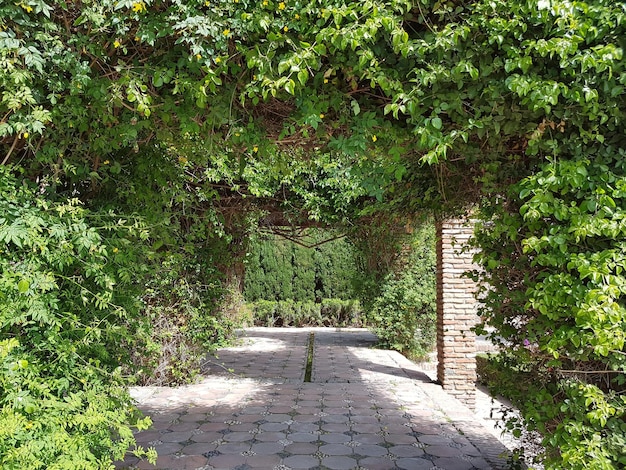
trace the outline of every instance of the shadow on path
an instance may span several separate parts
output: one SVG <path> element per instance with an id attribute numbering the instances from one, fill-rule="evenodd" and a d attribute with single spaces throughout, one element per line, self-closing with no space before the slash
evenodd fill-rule
<path id="1" fill-rule="evenodd" d="M 218 355 L 207 359 L 204 380 L 199 384 L 176 388 L 143 387 L 132 390 L 142 410 L 153 418 L 154 428 L 136 435 L 140 444 L 155 447 L 160 456 L 156 467 L 129 457 L 119 468 L 204 469 L 360 469 L 468 470 L 506 468 L 503 460 L 497 456 L 506 449 L 475 421 L 474 415 L 460 403 L 446 394 L 412 363 L 396 352 L 373 349 L 377 337 L 363 329 L 280 329 L 254 328 L 243 332 L 241 346 L 221 350 Z M 310 332 L 315 334 L 312 382 L 303 382 Z"/>

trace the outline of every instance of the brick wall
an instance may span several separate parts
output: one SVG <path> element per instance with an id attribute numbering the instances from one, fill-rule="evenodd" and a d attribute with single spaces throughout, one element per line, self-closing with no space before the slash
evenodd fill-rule
<path id="1" fill-rule="evenodd" d="M 462 276 L 463 273 L 474 268 L 472 261 L 472 253 L 461 253 L 460 251 L 472 234 L 472 226 L 465 220 L 448 220 L 437 224 L 437 344 L 438 366 L 437 376 L 444 389 L 473 409 L 475 405 L 476 364 L 475 360 L 476 348 L 475 335 L 470 329 L 478 322 L 476 301 L 474 295 L 477 285 L 470 279 Z"/>

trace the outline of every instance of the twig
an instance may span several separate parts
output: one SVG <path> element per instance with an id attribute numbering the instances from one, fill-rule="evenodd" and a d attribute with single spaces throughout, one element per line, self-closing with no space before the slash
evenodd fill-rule
<path id="1" fill-rule="evenodd" d="M 19 135 L 16 135 L 12 145 L 5 157 L 3 161 L 2 160 L 2 165 L 5 165 L 8 161 L 16 146 L 19 139 Z"/>
<path id="2" fill-rule="evenodd" d="M 217 366 L 221 368 L 230 374 L 235 375 L 236 375 L 233 370 L 228 368 L 223 365 L 216 362 L 209 360 L 204 361 L 201 366 L 203 368 L 208 364 L 216 365 Z"/>
<path id="3" fill-rule="evenodd" d="M 613 370 L 606 370 L 594 371 L 572 370 L 558 369 L 558 372 L 562 373 L 573 374 L 585 374 L 589 375 L 596 374 L 623 374 L 624 372 L 625 371 Z"/>

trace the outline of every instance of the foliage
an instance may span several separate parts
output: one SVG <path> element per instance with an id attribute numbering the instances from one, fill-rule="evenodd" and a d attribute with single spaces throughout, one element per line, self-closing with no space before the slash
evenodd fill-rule
<path id="1" fill-rule="evenodd" d="M 62 176 L 92 190 L 114 182 L 122 167 L 149 164 L 153 144 L 163 144 L 178 155 L 180 176 L 190 177 L 188 191 L 197 188 L 217 190 L 211 184 L 220 182 L 230 198 L 243 194 L 253 198 L 279 195 L 283 189 L 289 196 L 280 200 L 314 218 L 344 218 L 357 198 L 371 192 L 381 198 L 380 186 L 370 176 L 381 174 L 387 179 L 397 178 L 358 153 L 375 144 L 375 127 L 385 124 L 385 119 L 370 112 L 359 113 L 357 100 L 346 108 L 344 92 L 327 83 L 339 81 L 336 71 L 323 65 L 326 46 L 314 47 L 317 16 L 328 23 L 328 31 L 334 28 L 323 5 L 299 6 L 281 2 L 258 6 L 247 2 L 161 1 L 122 2 L 103 0 L 83 5 L 41 2 L 1 5 L 0 12 L 2 67 L 0 80 L 5 90 L 0 106 L 3 162 L 23 158 L 33 174 Z M 285 66 L 304 47 L 307 63 L 300 63 L 298 86 Z M 300 158 L 303 153 L 289 148 L 296 140 L 315 150 L 315 158 Z M 319 89 L 320 94 L 304 91 L 306 83 Z M 346 127 L 353 115 L 359 115 L 358 125 Z M 358 182 L 369 178 L 365 188 Z M 335 112 L 343 116 L 337 122 Z"/>
<path id="2" fill-rule="evenodd" d="M 311 219 L 362 227 L 384 213 L 388 222 L 425 209 L 447 213 L 467 203 L 479 204 L 486 225 L 476 238 L 483 251 L 484 281 L 491 283 L 483 316 L 521 361 L 533 363 L 536 391 L 527 395 L 523 413 L 528 422 L 546 432 L 548 468 L 620 468 L 622 461 L 624 403 L 620 378 L 624 376 L 623 165 L 625 144 L 626 72 L 623 58 L 625 14 L 622 2 L 554 0 L 478 0 L 448 3 L 434 0 L 299 1 L 103 0 L 82 3 L 27 0 L 0 4 L 0 163 L 21 161 L 31 176 L 88 201 L 99 191 L 113 193 L 121 170 L 146 167 L 146 181 L 155 175 L 152 147 L 169 152 L 174 172 L 173 211 L 185 214 L 190 194 L 219 202 L 219 208 L 193 205 L 198 220 L 205 214 L 217 221 L 210 229 L 230 237 L 236 252 L 245 252 L 246 217 L 238 217 L 238 208 L 271 218 L 278 211 L 295 221 Z M 150 181 L 168 193 L 169 179 Z M 381 256 L 374 265 L 394 260 Z"/>
<path id="3" fill-rule="evenodd" d="M 433 224 L 423 224 L 407 242 L 411 244 L 405 248 L 404 258 L 398 269 L 386 275 L 376 290 L 379 294 L 369 305 L 366 317 L 369 324 L 373 326 L 382 346 L 397 350 L 412 358 L 421 358 L 433 349 L 436 334 L 435 247 L 435 232 Z"/>
<path id="4" fill-rule="evenodd" d="M 121 365 L 127 364 L 129 346 L 145 341 L 143 320 L 139 317 L 136 297 L 130 296 L 133 273 L 141 269 L 126 252 L 143 234 L 141 227 L 107 214 L 90 213 L 76 200 L 53 201 L 40 194 L 46 190 L 21 183 L 4 168 L 0 172 L 0 285 L 0 365 L 0 462 L 3 469 L 21 469 L 110 468 L 112 461 L 121 458 L 130 447 L 138 455 L 146 455 L 142 448 L 136 448 L 132 429 L 146 429 L 150 423 L 149 418 L 141 418 L 126 390 L 128 378 L 121 375 Z M 152 460 L 156 456 L 152 451 L 148 453 Z"/>
<path id="5" fill-rule="evenodd" d="M 476 366 L 477 380 L 488 388 L 493 395 L 510 400 L 517 398 L 523 393 L 530 393 L 535 392 L 527 387 L 534 381 L 532 371 L 525 363 L 519 364 L 514 355 L 505 351 L 496 353 L 476 354 Z M 538 432 L 530 430 L 517 409 L 500 403 L 504 422 L 498 424 L 504 431 L 508 431 L 516 438 L 515 447 L 509 458 L 509 467 L 513 469 L 527 468 L 527 464 L 538 463 L 538 458 L 544 450 L 541 444 L 542 436 Z"/>
<path id="6" fill-rule="evenodd" d="M 289 300 L 279 301 L 259 300 L 251 304 L 252 311 L 255 325 L 270 327 L 300 327 L 309 326 L 332 327 L 365 327 L 365 317 L 358 301 L 352 300 L 330 299 L 322 299 L 322 302 Z"/>
<path id="7" fill-rule="evenodd" d="M 487 197 L 480 203 L 483 222 L 475 238 L 482 252 L 478 258 L 484 270 L 479 276 L 485 283 L 485 306 L 481 313 L 486 324 L 495 328 L 492 337 L 510 352 L 512 366 L 528 372 L 528 380 L 519 391 L 510 390 L 527 426 L 542 433 L 546 453 L 542 457 L 546 469 L 614 469 L 624 467 L 626 435 L 624 389 L 624 245 L 624 155 L 626 148 L 624 113 L 626 71 L 623 56 L 625 18 L 623 5 L 605 1 L 589 2 L 542 1 L 519 4 L 493 4 L 482 9 L 484 30 L 498 51 L 511 51 L 507 55 L 494 53 L 493 67 L 502 66 L 507 75 L 501 82 L 509 91 L 514 102 L 510 109 L 528 126 L 522 147 L 526 165 L 515 165 L 516 153 L 496 171 L 510 173 L 512 185 L 494 179 L 484 189 Z M 494 130 L 495 116 L 485 115 L 486 132 Z"/>
<path id="8" fill-rule="evenodd" d="M 149 321 L 150 342 L 147 348 L 141 347 L 132 350 L 134 364 L 142 364 L 140 383 L 144 385 L 171 385 L 191 381 L 199 371 L 202 358 L 206 352 L 226 344 L 232 336 L 235 327 L 241 326 L 243 320 L 229 304 L 231 293 L 225 279 L 226 266 L 233 256 L 236 226 L 228 233 L 223 219 L 219 217 L 213 205 L 215 196 L 211 187 L 200 188 L 191 169 L 181 162 L 174 149 L 155 145 L 144 149 L 146 159 L 132 165 L 128 162 L 118 162 L 119 170 L 112 181 L 116 185 L 106 184 L 89 201 L 90 205 L 101 210 L 116 210 L 140 215 L 148 229 L 147 246 L 139 246 L 136 255 L 146 266 L 143 276 L 137 279 L 143 287 L 141 294 L 145 316 Z M 186 173 L 180 173 L 181 168 L 185 168 Z"/>
<path id="9" fill-rule="evenodd" d="M 144 314 L 150 322 L 150 347 L 133 350 L 133 363 L 143 365 L 139 381 L 142 385 L 172 385 L 191 382 L 200 371 L 201 361 L 206 353 L 229 344 L 233 337 L 234 329 L 242 325 L 242 319 L 219 309 L 218 305 L 226 308 L 226 293 L 218 281 L 212 285 L 204 283 L 209 275 L 203 271 L 204 266 L 190 264 L 183 256 L 170 253 L 159 257 L 160 263 L 154 262 L 151 266 L 151 274 L 146 283 L 146 289 L 142 296 L 145 306 Z"/>
<path id="10" fill-rule="evenodd" d="M 481 261 L 486 270 L 483 277 L 492 287 L 486 291 L 485 308 L 482 313 L 487 324 L 495 327 L 501 342 L 512 352 L 515 363 L 531 371 L 527 390 L 513 394 L 529 425 L 545 435 L 544 445 L 553 451 L 546 456 L 546 463 L 557 468 L 565 464 L 570 468 L 619 468 L 624 465 L 624 445 L 626 441 L 624 387 L 624 320 L 626 313 L 621 301 L 623 297 L 624 248 L 618 240 L 623 237 L 624 202 L 620 186 L 626 181 L 620 151 L 615 154 L 588 147 L 581 150 L 588 156 L 595 154 L 594 160 L 553 161 L 512 189 L 519 194 L 522 201 L 517 213 L 505 205 L 491 213 L 490 222 L 477 235 L 483 249 Z"/>
<path id="11" fill-rule="evenodd" d="M 333 239 L 333 231 L 309 230 L 306 236 L 300 236 L 299 244 L 277 237 L 253 239 L 246 261 L 246 272 L 244 293 L 248 301 L 270 300 L 320 301 L 325 298 L 336 298 L 349 299 L 353 298 L 352 283 L 355 273 L 353 248 L 345 239 Z"/>

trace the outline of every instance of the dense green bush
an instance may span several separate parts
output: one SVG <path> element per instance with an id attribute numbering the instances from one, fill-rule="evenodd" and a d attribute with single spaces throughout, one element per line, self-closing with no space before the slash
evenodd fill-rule
<path id="1" fill-rule="evenodd" d="M 133 363 L 142 365 L 140 383 L 144 385 L 171 385 L 191 382 L 200 370 L 202 359 L 207 352 L 226 345 L 234 338 L 234 330 L 246 320 L 239 315 L 246 310 L 239 307 L 232 312 L 227 312 L 229 300 L 229 291 L 218 282 L 207 283 L 207 279 L 216 278 L 215 273 L 207 273 L 208 267 L 192 263 L 184 255 L 170 252 L 159 256 L 159 262 L 151 263 L 151 273 L 146 282 L 146 289 L 141 297 L 146 307 L 144 313 L 149 322 L 150 347 L 133 350 Z"/>
<path id="2" fill-rule="evenodd" d="M 316 244 L 333 237 L 333 231 L 309 230 L 309 234 L 302 242 L 316 245 L 309 248 L 279 237 L 259 238 L 252 240 L 247 261 L 244 293 L 247 301 L 266 300 L 274 300 L 319 301 L 324 298 L 336 298 L 349 299 L 354 297 L 352 284 L 355 273 L 355 263 L 353 249 L 350 243 L 344 239 L 333 240 L 325 243 Z"/>
<path id="3" fill-rule="evenodd" d="M 143 347 L 132 348 L 133 363 L 141 366 L 140 385 L 172 385 L 191 381 L 200 369 L 200 364 L 205 353 L 224 344 L 233 336 L 234 328 L 241 325 L 243 319 L 237 318 L 242 309 L 231 309 L 232 291 L 227 284 L 225 272 L 235 258 L 230 250 L 232 238 L 225 230 L 211 205 L 211 191 L 186 191 L 189 177 L 180 174 L 180 163 L 177 154 L 164 146 L 155 145 L 145 150 L 148 159 L 132 164 L 121 158 L 115 162 L 120 168 L 115 180 L 105 181 L 90 201 L 91 206 L 101 211 L 116 210 L 139 215 L 150 229 L 146 245 L 137 247 L 136 255 L 145 266 L 145 271 L 134 280 L 141 286 L 142 313 L 147 320 L 146 333 L 149 338 L 148 348 Z"/>
<path id="4" fill-rule="evenodd" d="M 495 328 L 494 341 L 499 341 L 508 352 L 510 367 L 529 372 L 521 388 L 501 381 L 498 390 L 508 394 L 522 413 L 525 427 L 543 434 L 546 453 L 541 458 L 548 469 L 617 469 L 626 467 L 626 369 L 625 338 L 626 251 L 623 241 L 626 236 L 626 179 L 625 152 L 594 144 L 583 146 L 565 136 L 561 145 L 578 155 L 567 161 L 554 160 L 511 189 L 508 200 L 485 206 L 489 213 L 488 222 L 479 227 L 476 237 L 482 249 L 479 259 L 484 269 L 479 276 L 488 284 L 481 313 L 485 323 Z"/>
<path id="5" fill-rule="evenodd" d="M 335 299 L 323 299 L 321 303 L 310 301 L 303 302 L 290 300 L 284 301 L 276 301 L 260 300 L 251 304 L 255 326 L 268 326 L 269 327 L 282 326 L 302 327 L 304 326 L 363 327 L 365 320 L 359 301 Z"/>
<path id="6" fill-rule="evenodd" d="M 371 302 L 367 312 L 368 323 L 372 325 L 380 340 L 382 346 L 397 350 L 412 358 L 421 358 L 432 350 L 436 336 L 436 297 L 435 268 L 436 264 L 435 245 L 435 232 L 433 224 L 423 224 L 407 242 L 411 244 L 405 247 L 406 252 L 403 259 L 397 261 L 400 265 L 397 270 L 386 275 L 379 285 L 370 289 L 379 293 Z"/>
<path id="7" fill-rule="evenodd" d="M 0 381 L 0 466 L 4 469 L 109 469 L 112 461 L 122 458 L 129 448 L 142 456 L 146 452 L 136 448 L 132 429 L 146 429 L 150 423 L 149 418 L 141 418 L 126 389 L 129 377 L 123 377 L 121 366 L 130 364 L 130 349 L 146 342 L 146 324 L 140 316 L 137 292 L 132 283 L 133 277 L 142 267 L 133 260 L 133 246 L 141 244 L 139 228 L 111 216 L 87 211 L 75 200 L 54 201 L 41 195 L 45 188 L 37 188 L 16 180 L 6 169 L 0 168 Z"/>

